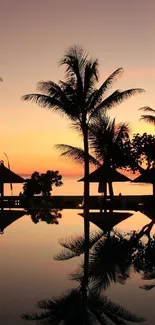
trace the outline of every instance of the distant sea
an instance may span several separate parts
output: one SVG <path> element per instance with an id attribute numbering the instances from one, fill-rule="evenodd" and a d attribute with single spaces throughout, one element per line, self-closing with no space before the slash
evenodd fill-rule
<path id="1" fill-rule="evenodd" d="M 113 183 L 114 192 L 117 196 L 120 192 L 122 195 L 148 195 L 152 194 L 152 185 L 150 184 L 140 184 L 128 182 L 124 182 L 126 183 Z M 63 180 L 63 184 L 61 187 L 57 187 L 53 186 L 53 189 L 52 194 L 55 195 L 83 195 L 83 182 L 78 182 L 79 177 L 63 177 L 62 182 Z M 13 195 L 19 195 L 19 193 L 23 191 L 22 190 L 23 184 L 13 184 Z M 93 195 L 98 195 L 98 184 L 96 183 L 91 183 L 90 186 L 90 194 Z M 11 195 L 10 185 L 6 183 L 4 190 L 4 194 L 7 195 Z M 26 175 L 20 175 L 24 178 L 28 178 L 30 176 Z"/>

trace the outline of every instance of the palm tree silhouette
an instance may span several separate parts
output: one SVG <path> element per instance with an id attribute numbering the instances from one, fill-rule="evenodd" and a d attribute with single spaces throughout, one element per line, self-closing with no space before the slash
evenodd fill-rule
<path id="1" fill-rule="evenodd" d="M 98 112 L 93 119 L 92 123 L 90 123 L 88 137 L 89 139 L 90 149 L 92 153 L 89 157 L 89 163 L 95 166 L 100 166 L 104 163 L 111 167 L 116 168 L 130 167 L 134 163 L 128 146 L 130 129 L 128 123 L 122 123 L 116 124 L 116 120 L 111 118 L 105 113 Z M 79 163 L 84 162 L 84 151 L 80 148 L 74 147 L 69 145 L 61 144 L 54 146 L 61 151 L 61 155 L 70 158 Z M 113 190 L 112 185 L 113 184 L 109 183 L 109 191 L 112 197 L 113 195 Z"/>
<path id="2" fill-rule="evenodd" d="M 92 165 L 96 166 L 100 166 L 106 161 L 108 161 L 109 165 L 117 168 L 118 167 L 126 166 L 129 162 L 127 161 L 128 157 L 126 158 L 127 152 L 123 151 L 124 149 L 124 142 L 129 141 L 129 137 L 130 129 L 128 123 L 121 123 L 117 124 L 115 118 L 110 120 L 110 117 L 105 113 L 98 112 L 93 120 L 93 123 L 89 125 L 89 137 L 90 149 L 93 153 L 89 155 L 89 160 Z M 70 145 L 62 144 L 58 144 L 54 146 L 62 151 L 62 156 L 66 156 L 73 159 L 79 163 L 84 162 L 84 151 L 82 148 L 78 148 Z"/>
<path id="3" fill-rule="evenodd" d="M 155 109 L 151 108 L 147 106 L 145 107 L 140 108 L 140 110 L 144 111 L 142 112 L 147 112 L 151 114 L 143 114 L 140 119 L 141 120 L 142 120 L 151 124 L 155 125 L 155 116 L 153 115 L 152 114 L 152 113 L 155 114 Z"/>
<path id="4" fill-rule="evenodd" d="M 100 293 L 103 288 L 104 290 L 112 284 L 118 282 L 124 284 L 129 275 L 132 262 L 132 255 L 135 250 L 135 245 L 131 245 L 131 238 L 117 232 L 112 231 L 106 235 L 101 232 L 94 233 L 90 235 L 89 248 L 89 257 L 90 255 L 88 270 L 89 283 L 93 291 Z M 67 260 L 74 257 L 79 256 L 84 253 L 84 236 L 74 236 L 60 241 L 60 245 L 64 248 L 62 251 L 54 256 L 54 260 L 61 261 Z M 82 262 L 79 268 L 74 272 L 70 275 L 70 279 L 82 282 L 84 278 L 84 265 Z"/>
<path id="5" fill-rule="evenodd" d="M 37 307 L 44 310 L 39 313 L 25 314 L 21 315 L 24 320 L 33 321 L 39 321 L 40 324 L 50 324 L 57 325 L 61 324 L 68 325 L 91 325 L 95 324 L 106 325 L 114 324 L 125 325 L 129 321 L 135 323 L 143 322 L 145 319 L 134 314 L 124 308 L 120 305 L 116 304 L 109 299 L 105 296 L 101 296 L 89 290 L 88 294 L 87 303 L 84 303 L 82 294 L 83 290 L 82 291 L 80 286 L 78 289 L 74 289 L 58 297 L 54 297 L 50 300 L 43 300 L 37 303 Z"/>
<path id="6" fill-rule="evenodd" d="M 23 100 L 36 102 L 41 106 L 64 114 L 72 121 L 72 125 L 79 129 L 83 136 L 84 156 L 84 175 L 85 179 L 84 186 L 84 224 L 86 240 L 88 243 L 89 239 L 89 222 L 87 218 L 89 211 L 89 183 L 87 180 L 89 173 L 89 154 L 88 135 L 89 125 L 92 121 L 98 111 L 105 111 L 122 102 L 133 95 L 144 91 L 141 89 L 130 89 L 123 91 L 116 90 L 109 96 L 105 98 L 105 93 L 117 78 L 123 71 L 122 67 L 118 69 L 109 76 L 98 89 L 96 85 L 99 80 L 98 60 L 94 60 L 88 57 L 88 54 L 81 47 L 73 46 L 68 49 L 59 64 L 65 66 L 66 72 L 65 81 L 61 81 L 57 84 L 52 81 L 42 81 L 38 83 L 38 93 L 29 94 L 22 97 Z M 89 254 L 89 250 L 87 250 L 87 254 L 85 254 L 86 264 L 88 264 Z"/>

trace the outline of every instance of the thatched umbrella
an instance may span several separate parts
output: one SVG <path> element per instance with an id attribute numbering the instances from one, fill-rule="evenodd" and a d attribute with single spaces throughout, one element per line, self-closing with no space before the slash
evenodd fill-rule
<path id="1" fill-rule="evenodd" d="M 115 182 L 124 182 L 131 181 L 128 177 L 115 170 L 115 169 L 106 165 L 102 165 L 102 166 L 98 168 L 98 169 L 91 173 L 89 175 L 87 180 L 90 182 L 98 182 L 99 184 L 98 192 L 100 193 L 104 192 L 104 197 L 108 196 L 107 195 L 107 184 L 109 184 L 109 191 L 111 188 L 111 196 L 113 196 L 112 183 Z M 83 178 L 79 180 L 79 182 L 85 180 L 85 178 Z"/>
<path id="2" fill-rule="evenodd" d="M 155 169 L 154 167 L 150 169 L 148 169 L 143 171 L 141 175 L 136 178 L 137 179 L 132 180 L 132 182 L 141 183 L 148 183 L 153 184 L 153 196 L 155 196 Z"/>
<path id="3" fill-rule="evenodd" d="M 4 184 L 7 183 L 22 183 L 26 180 L 20 176 L 16 174 L 6 167 L 4 166 L 4 162 L 2 161 L 0 161 L 0 185 L 1 201 L 1 208 L 3 205 L 4 189 Z"/>

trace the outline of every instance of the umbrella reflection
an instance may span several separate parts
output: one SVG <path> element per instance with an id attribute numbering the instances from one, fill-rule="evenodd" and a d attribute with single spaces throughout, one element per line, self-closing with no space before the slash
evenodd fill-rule
<path id="1" fill-rule="evenodd" d="M 2 212 L 1 210 L 0 217 L 0 234 L 4 234 L 4 230 L 14 222 L 25 215 L 26 213 L 26 211 L 24 210 L 3 210 Z"/>

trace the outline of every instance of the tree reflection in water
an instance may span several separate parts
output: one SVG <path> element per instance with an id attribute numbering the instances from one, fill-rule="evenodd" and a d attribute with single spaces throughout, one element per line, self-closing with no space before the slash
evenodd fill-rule
<path id="1" fill-rule="evenodd" d="M 62 209 L 29 209 L 28 211 L 27 209 L 27 214 L 31 216 L 31 220 L 36 224 L 40 221 L 46 222 L 48 224 L 59 224 L 59 219 L 62 218 L 62 214 L 61 213 Z"/>
<path id="2" fill-rule="evenodd" d="M 77 280 L 79 284 L 77 288 L 67 292 L 61 296 L 55 297 L 50 300 L 44 300 L 39 302 L 37 306 L 42 310 L 38 313 L 21 315 L 23 319 L 30 320 L 35 320 L 39 321 L 39 324 L 52 324 L 57 325 L 61 324 L 70 325 L 74 324 L 81 325 L 103 324 L 107 325 L 118 324 L 129 324 L 126 322 L 142 322 L 146 319 L 133 314 L 120 305 L 115 304 L 104 295 L 104 290 L 112 284 L 118 282 L 124 284 L 129 276 L 131 267 L 133 267 L 138 272 L 138 268 L 136 268 L 136 256 L 138 256 L 141 247 L 147 245 L 141 241 L 146 229 L 144 229 L 139 232 L 134 232 L 127 234 L 120 234 L 119 232 L 111 231 L 106 235 L 101 232 L 90 235 L 89 246 L 89 265 L 82 264 L 79 266 L 77 271 L 70 275 L 71 279 Z M 86 249 L 85 244 L 85 236 L 78 236 L 59 241 L 64 250 L 53 257 L 58 260 L 64 260 L 85 254 Z M 86 268 L 88 271 L 88 284 L 85 283 L 85 276 Z M 149 239 L 148 244 L 151 242 Z"/>

